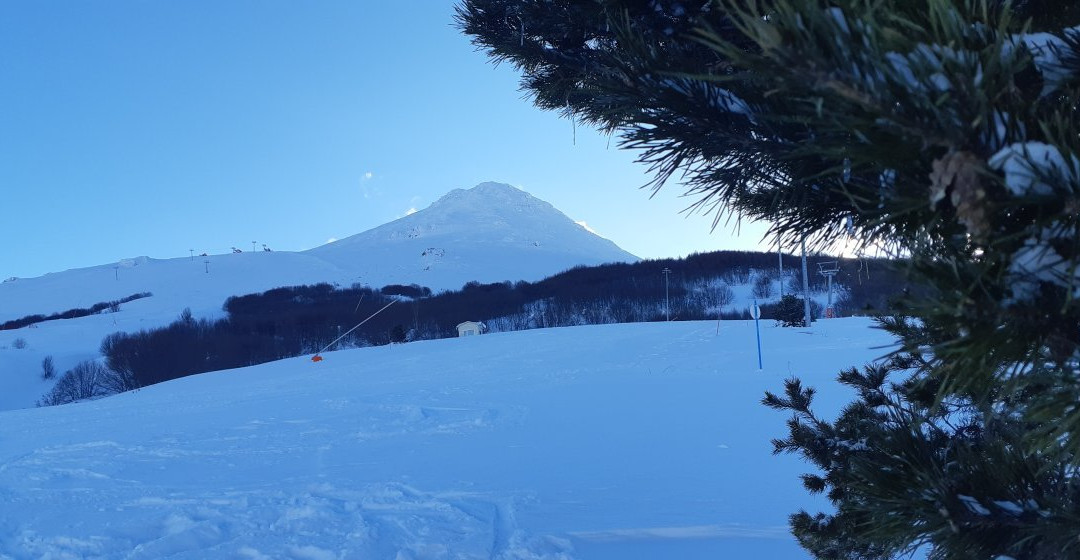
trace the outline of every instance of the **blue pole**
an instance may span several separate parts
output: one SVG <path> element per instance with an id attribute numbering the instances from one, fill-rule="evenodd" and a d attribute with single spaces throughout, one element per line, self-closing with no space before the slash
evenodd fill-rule
<path id="1" fill-rule="evenodd" d="M 759 323 L 760 311 L 755 299 L 754 303 L 753 314 L 755 322 L 755 326 L 757 341 L 757 346 L 759 366 L 759 370 L 763 369 Z"/>

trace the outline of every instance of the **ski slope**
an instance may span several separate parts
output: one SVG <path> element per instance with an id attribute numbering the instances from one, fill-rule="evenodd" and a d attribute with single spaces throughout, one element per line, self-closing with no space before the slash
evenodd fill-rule
<path id="1" fill-rule="evenodd" d="M 436 291 L 460 289 L 465 282 L 537 281 L 575 266 L 639 260 L 609 241 L 584 229 L 551 205 L 507 184 L 484 183 L 470 189 L 455 189 L 425 209 L 359 234 L 303 252 L 261 251 L 156 259 L 143 256 L 108 264 L 0 282 L 0 323 L 34 314 L 47 315 L 149 292 L 153 296 L 121 305 L 120 312 L 38 324 L 31 328 L 0 332 L 0 410 L 30 407 L 50 390 L 54 382 L 40 379 L 42 359 L 52 355 L 59 375 L 85 360 L 98 358 L 101 341 L 112 332 L 130 332 L 161 327 L 175 320 L 187 308 L 197 318 L 219 318 L 227 297 L 262 292 L 273 288 L 324 282 L 347 287 L 357 283 L 378 289 L 389 284 L 420 284 Z"/>
<path id="2" fill-rule="evenodd" d="M 811 329 L 782 329 L 762 322 L 765 369 L 758 371 L 753 322 L 685 322 L 592 326 L 507 333 L 332 352 L 320 364 L 301 358 L 190 377 L 92 402 L 56 407 L 0 412 L 0 558 L 253 559 L 465 559 L 806 558 L 786 531 L 787 514 L 825 505 L 802 490 L 797 476 L 807 468 L 796 457 L 772 457 L 769 438 L 783 436 L 785 416 L 758 404 L 764 389 L 780 390 L 783 379 L 794 373 L 819 389 L 819 410 L 832 415 L 852 396 L 833 381 L 838 370 L 881 356 L 890 340 L 863 318 L 821 320 Z"/>

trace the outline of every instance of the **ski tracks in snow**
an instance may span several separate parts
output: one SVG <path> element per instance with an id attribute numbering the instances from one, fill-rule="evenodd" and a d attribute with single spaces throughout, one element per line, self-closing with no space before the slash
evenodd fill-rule
<path id="1" fill-rule="evenodd" d="M 207 558 L 330 560 L 563 560 L 573 558 L 805 557 L 782 528 L 786 514 L 806 499 L 797 477 L 805 465 L 771 457 L 767 443 L 784 420 L 757 404 L 763 390 L 781 385 L 786 363 L 798 360 L 801 375 L 831 380 L 837 370 L 879 355 L 872 347 L 889 343 L 862 319 L 829 322 L 828 349 L 816 348 L 823 338 L 777 329 L 765 331 L 766 371 L 758 372 L 749 322 L 713 323 L 611 325 L 498 334 L 473 339 L 430 341 L 333 353 L 316 369 L 305 359 L 292 359 L 251 368 L 193 376 L 98 401 L 2 414 L 0 425 L 0 560 L 47 559 L 201 560 Z M 839 391 L 822 391 L 823 403 L 837 407 L 848 398 Z M 767 497 L 754 489 L 770 485 Z"/>
<path id="2" fill-rule="evenodd" d="M 422 445 L 431 440 L 493 430 L 525 413 L 519 408 L 409 402 L 366 404 L 344 399 L 322 401 L 331 416 L 268 417 L 205 428 L 180 441 L 169 431 L 147 427 L 155 436 L 24 447 L 29 450 L 0 462 L 0 559 L 49 558 L 53 560 L 123 558 L 128 560 L 228 558 L 320 560 L 383 558 L 401 560 L 472 559 L 511 560 L 558 560 L 570 558 L 571 544 L 561 538 L 529 535 L 516 525 L 513 493 L 489 493 L 454 490 L 427 491 L 397 480 L 384 480 L 388 473 L 368 470 L 369 461 L 381 461 L 373 444 L 401 441 Z M 342 422 L 352 430 L 331 429 Z M 248 470 L 253 463 L 260 466 L 261 472 Z"/>
<path id="3" fill-rule="evenodd" d="M 516 560 L 561 560 L 571 558 L 572 545 L 562 538 L 528 535 L 515 524 L 513 503 L 506 498 L 459 491 L 429 492 L 393 481 L 354 489 L 321 483 L 292 491 L 272 488 L 233 489 L 209 495 L 157 488 L 124 487 L 111 480 L 112 489 L 104 493 L 89 493 L 86 488 L 38 489 L 18 495 L 3 495 L 7 507 L 32 513 L 34 502 L 60 500 L 68 502 L 68 516 L 50 519 L 10 516 L 0 525 L 0 559 L 40 558 L 63 559 L 124 558 L 128 560 L 226 558 L 322 560 L 381 558 L 407 560 L 466 559 Z M 88 478 L 110 483 L 103 475 Z"/>

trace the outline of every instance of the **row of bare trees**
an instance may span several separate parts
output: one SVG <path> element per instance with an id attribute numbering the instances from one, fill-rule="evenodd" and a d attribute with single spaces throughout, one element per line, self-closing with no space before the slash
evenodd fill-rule
<path id="1" fill-rule="evenodd" d="M 129 372 L 117 371 L 95 360 L 88 360 L 79 363 L 61 376 L 51 390 L 37 402 L 37 406 L 52 406 L 97 398 L 128 391 L 138 388 L 136 381 Z M 47 370 L 43 361 L 43 372 Z"/>
<path id="2" fill-rule="evenodd" d="M 197 373 L 248 366 L 289 357 L 316 353 L 346 333 L 334 348 L 358 347 L 456 336 L 456 324 L 468 320 L 483 320 L 492 332 L 583 325 L 673 320 L 746 319 L 750 316 L 744 307 L 733 308 L 736 297 L 732 287 L 753 283 L 753 291 L 763 300 L 770 299 L 779 277 L 767 266 L 776 262 L 774 253 L 718 252 L 673 259 L 574 268 L 538 282 L 467 283 L 461 289 L 434 294 L 424 287 L 393 285 L 377 291 L 360 285 L 347 288 L 326 284 L 277 288 L 261 293 L 228 298 L 223 307 L 229 316 L 220 320 L 195 319 L 186 309 L 172 325 L 131 333 L 113 333 L 102 342 L 103 363 L 84 363 L 67 372 L 40 404 L 60 404 L 141 387 Z M 352 327 L 393 300 L 394 304 L 351 333 Z M 763 318 L 775 318 L 775 306 L 762 305 Z M 661 273 L 664 269 L 674 270 L 669 279 Z"/>

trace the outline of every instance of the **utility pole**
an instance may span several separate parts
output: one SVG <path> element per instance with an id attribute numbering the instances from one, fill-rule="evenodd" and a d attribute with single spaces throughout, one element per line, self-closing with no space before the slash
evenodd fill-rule
<path id="1" fill-rule="evenodd" d="M 252 241 L 252 245 L 253 247 L 252 252 L 254 253 L 256 250 L 256 246 L 257 242 L 256 241 Z"/>
<path id="2" fill-rule="evenodd" d="M 194 249 L 189 249 L 190 256 L 190 260 L 194 261 L 193 260 L 193 257 Z"/>
<path id="3" fill-rule="evenodd" d="M 778 252 L 779 274 L 778 278 L 779 288 L 779 294 L 782 300 L 784 295 L 783 264 L 782 256 L 783 258 L 782 248 L 778 241 Z"/>
<path id="4" fill-rule="evenodd" d="M 209 260 L 207 258 L 206 260 L 204 260 L 205 271 L 208 275 L 209 270 L 208 269 Z"/>
<path id="5" fill-rule="evenodd" d="M 805 237 L 801 241 L 802 253 L 802 275 L 803 285 L 804 307 L 804 321 L 807 328 L 811 327 L 811 309 L 809 299 L 809 290 L 807 266 L 806 253 Z"/>
<path id="6" fill-rule="evenodd" d="M 670 322 L 670 311 L 669 288 L 669 276 L 672 271 L 668 268 L 664 268 L 662 271 L 665 277 L 665 312 L 666 320 Z"/>

